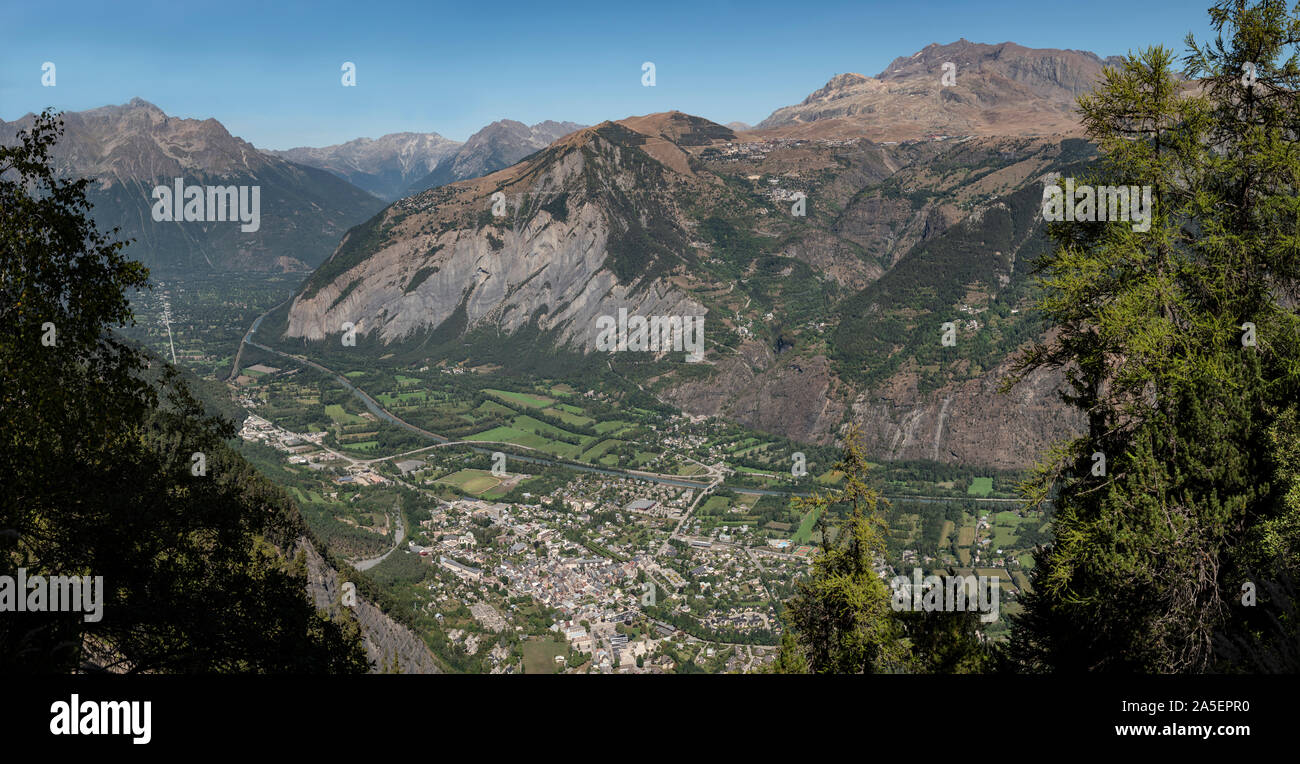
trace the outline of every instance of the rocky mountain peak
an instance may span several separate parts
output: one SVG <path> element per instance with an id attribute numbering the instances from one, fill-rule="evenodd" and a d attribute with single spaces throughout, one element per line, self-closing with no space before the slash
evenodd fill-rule
<path id="1" fill-rule="evenodd" d="M 121 227 L 126 238 L 134 239 L 129 254 L 152 267 L 173 272 L 224 270 L 305 270 L 325 257 L 344 230 L 372 214 L 380 202 L 359 189 L 324 172 L 267 155 L 231 133 L 216 118 L 198 119 L 171 117 L 155 105 L 138 97 L 126 103 L 63 114 L 64 134 L 51 153 L 61 175 L 94 179 L 90 194 L 96 221 L 104 228 Z M 187 185 L 258 186 L 261 207 L 259 229 L 255 233 L 212 221 L 188 221 L 184 224 L 153 220 L 151 188 L 160 185 L 170 187 L 177 177 Z M 0 121 L 0 142 L 15 141 L 18 131 L 30 127 L 34 116 L 29 115 L 11 123 Z"/>
<path id="2" fill-rule="evenodd" d="M 855 86 L 869 82 L 870 78 L 857 73 L 844 73 L 833 76 L 822 88 L 815 91 L 802 102 L 808 104 L 833 98 L 850 90 Z"/>
<path id="3" fill-rule="evenodd" d="M 281 151 L 270 150 L 264 153 L 328 171 L 385 200 L 392 200 L 400 197 L 413 181 L 428 174 L 444 159 L 455 154 L 462 144 L 435 133 L 400 132 L 383 135 L 377 139 L 362 137 L 339 144 L 322 147 L 299 147 Z"/>
<path id="4" fill-rule="evenodd" d="M 569 122 L 543 121 L 530 126 L 516 120 L 502 119 L 491 123 L 474 134 L 454 152 L 447 155 L 428 173 L 408 187 L 406 193 L 415 193 L 461 180 L 483 176 L 510 166 L 529 155 L 548 146 L 560 137 L 583 128 L 580 124 Z"/>
<path id="5" fill-rule="evenodd" d="M 166 116 L 162 110 L 154 104 L 143 99 L 137 96 L 133 98 L 126 104 L 120 108 L 136 110 L 142 110 L 156 113 L 161 115 Z"/>
<path id="6" fill-rule="evenodd" d="M 761 130 L 782 129 L 789 135 L 832 137 L 864 136 L 874 140 L 922 139 L 930 135 L 1045 135 L 1080 131 L 1074 103 L 1079 95 L 1093 88 L 1105 67 L 1115 62 L 1086 51 L 1029 48 L 1010 42 L 987 44 L 961 39 L 947 44 L 934 43 L 909 56 L 899 57 L 874 78 L 851 73 L 837 75 L 798 104 L 777 109 L 757 127 Z"/>

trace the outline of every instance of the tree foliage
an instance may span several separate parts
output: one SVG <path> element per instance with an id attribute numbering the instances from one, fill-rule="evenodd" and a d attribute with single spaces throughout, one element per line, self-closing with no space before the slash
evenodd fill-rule
<path id="1" fill-rule="evenodd" d="M 901 627 L 892 610 L 889 588 L 874 569 L 885 548 L 883 522 L 879 509 L 880 496 L 866 483 L 867 459 L 856 429 L 846 434 L 842 459 L 835 468 L 845 473 L 843 487 L 832 494 L 815 493 L 807 499 L 795 499 L 796 510 L 817 512 L 824 547 L 814 560 L 811 576 L 797 584 L 797 594 L 785 605 L 786 618 L 802 656 L 791 655 L 792 640 L 784 637 L 778 665 L 790 671 L 805 666 L 813 673 L 878 673 L 902 670 L 908 656 Z M 847 505 L 847 516 L 835 541 L 831 542 L 827 518 L 831 504 Z"/>
<path id="2" fill-rule="evenodd" d="M 307 600 L 305 571 L 287 555 L 305 532 L 294 505 L 226 445 L 234 426 L 207 415 L 176 371 L 118 340 L 111 331 L 131 319 L 128 292 L 148 286 L 148 271 L 124 255 L 125 244 L 97 230 L 89 217 L 86 180 L 59 180 L 50 164 L 49 153 L 61 127 L 48 111 L 12 147 L 0 147 L 0 316 L 8 330 L 0 335 L 0 486 L 0 575 L 103 576 L 102 619 L 86 622 L 82 612 L 7 612 L 0 616 L 0 670 L 36 672 L 365 671 L 367 666 L 354 624 L 330 621 Z M 195 474 L 195 453 L 202 453 L 206 474 Z"/>
<path id="3" fill-rule="evenodd" d="M 1058 368 L 1068 380 L 1064 399 L 1086 417 L 1087 433 L 1051 451 L 1026 489 L 1032 503 L 1055 497 L 1054 541 L 1039 552 L 1024 616 L 1014 622 L 1011 654 L 1023 670 L 1189 672 L 1226 668 L 1220 645 L 1259 618 L 1239 603 L 1242 584 L 1295 567 L 1296 508 L 1282 499 L 1294 474 L 1280 458 L 1278 428 L 1293 419 L 1300 368 L 1300 322 L 1293 309 L 1300 268 L 1297 126 L 1300 79 L 1295 53 L 1300 25 L 1280 1 L 1249 3 L 1230 0 L 1210 9 L 1218 41 L 1204 46 L 1188 39 L 1187 73 L 1202 80 L 1192 87 L 1174 72 L 1174 53 L 1158 46 L 1130 56 L 1079 102 L 1084 128 L 1106 157 L 1093 178 L 1075 180 L 1096 185 L 1152 186 L 1154 213 L 1149 231 L 1138 231 L 1128 222 L 1059 223 L 1049 226 L 1057 247 L 1040 261 L 1041 309 L 1059 331 L 1024 355 L 1012 383 L 1036 368 Z M 1250 62 L 1258 82 L 1243 76 Z"/>

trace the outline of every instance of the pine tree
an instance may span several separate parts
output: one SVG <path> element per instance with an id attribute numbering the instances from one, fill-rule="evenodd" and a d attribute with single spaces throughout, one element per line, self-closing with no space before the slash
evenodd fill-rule
<path id="1" fill-rule="evenodd" d="M 1278 60 L 1300 38 L 1283 2 L 1216 3 L 1210 17 L 1220 37 L 1214 46 L 1199 47 L 1189 36 L 1188 74 L 1204 77 L 1204 88 L 1189 87 L 1174 73 L 1172 52 L 1150 47 L 1107 72 L 1098 90 L 1079 99 L 1083 125 L 1105 158 L 1083 184 L 1152 187 L 1153 213 L 1149 230 L 1135 230 L 1131 222 L 1055 223 L 1048 228 L 1059 246 L 1038 265 L 1043 296 L 1040 306 L 1059 331 L 1024 355 L 1012 383 L 1037 368 L 1056 368 L 1066 375 L 1065 401 L 1083 413 L 1088 432 L 1048 453 L 1027 490 L 1033 504 L 1054 498 L 1053 542 L 1039 552 L 1024 615 L 1015 619 L 1010 654 L 1023 670 L 1204 671 L 1218 666 L 1221 635 L 1237 631 L 1250 616 L 1237 603 L 1242 582 L 1286 564 L 1266 542 L 1271 530 L 1295 529 L 1296 511 L 1280 500 L 1285 486 L 1271 435 L 1300 387 L 1300 320 L 1281 300 L 1295 295 L 1300 273 L 1300 203 L 1295 196 L 1300 164 L 1295 137 L 1300 76 L 1294 57 Z"/>
<path id="2" fill-rule="evenodd" d="M 856 428 L 845 435 L 842 459 L 835 467 L 844 474 L 844 488 L 827 495 L 815 493 L 808 499 L 795 499 L 795 509 L 816 512 L 823 541 L 822 551 L 815 557 L 809 578 L 798 583 L 796 595 L 785 605 L 789 625 L 777 663 L 784 672 L 793 672 L 805 665 L 811 673 L 876 673 L 904 670 L 909 656 L 900 625 L 892 609 L 890 592 L 882 577 L 875 572 L 876 557 L 884 554 L 883 522 L 879 510 L 880 497 L 866 482 L 868 463 Z M 834 505 L 844 505 L 849 510 L 835 542 L 831 542 L 828 514 Z"/>
<path id="3" fill-rule="evenodd" d="M 975 674 L 990 671 L 993 667 L 994 654 L 980 632 L 980 617 L 977 612 L 968 610 L 955 612 L 932 611 L 905 611 L 898 614 L 906 634 L 912 657 L 910 670 L 917 673 L 946 674 Z"/>
<path id="4" fill-rule="evenodd" d="M 783 632 L 776 660 L 770 665 L 764 673 L 789 674 L 808 674 L 808 665 L 802 651 L 791 630 L 788 628 Z"/>

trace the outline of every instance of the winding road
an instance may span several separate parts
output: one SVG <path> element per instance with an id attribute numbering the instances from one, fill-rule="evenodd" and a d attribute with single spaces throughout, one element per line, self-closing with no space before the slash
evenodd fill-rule
<path id="1" fill-rule="evenodd" d="M 351 562 L 352 567 L 359 571 L 368 570 L 381 562 L 398 549 L 405 536 L 402 514 L 399 502 L 394 504 L 394 513 L 396 526 L 393 545 L 390 549 L 380 556 L 359 561 Z"/>

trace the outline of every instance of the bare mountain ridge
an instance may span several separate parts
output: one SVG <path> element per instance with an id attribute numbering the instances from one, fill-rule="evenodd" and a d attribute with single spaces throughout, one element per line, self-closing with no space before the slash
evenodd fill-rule
<path id="1" fill-rule="evenodd" d="M 102 187 L 111 187 L 143 177 L 163 176 L 189 171 L 202 171 L 214 174 L 252 172 L 273 164 L 250 144 L 232 136 L 217 119 L 196 120 L 170 117 L 155 105 L 137 97 L 122 105 L 110 105 L 84 111 L 63 113 L 64 134 L 53 150 L 57 168 L 93 175 Z M 3 139 L 10 143 L 14 128 L 28 128 L 35 115 L 29 114 L 11 123 L 0 122 L 5 128 Z"/>
<path id="2" fill-rule="evenodd" d="M 668 137 L 709 140 L 691 133 L 691 125 L 708 122 L 678 114 L 685 125 L 639 123 L 643 133 L 611 121 L 573 132 L 530 160 L 479 178 L 433 189 L 397 202 L 362 228 L 352 230 L 336 252 L 291 303 L 287 336 L 318 340 L 337 332 L 342 321 L 353 321 L 362 335 L 376 333 L 386 342 L 397 341 L 416 331 L 435 329 L 459 310 L 465 310 L 469 327 L 491 321 L 512 332 L 529 322 L 539 308 L 550 307 L 541 328 L 558 331 L 564 343 L 581 352 L 592 347 L 594 316 L 623 307 L 655 313 L 699 313 L 703 308 L 669 285 L 655 281 L 650 288 L 637 289 L 654 278 L 633 273 L 605 260 L 609 246 L 627 234 L 627 221 L 607 214 L 611 200 L 649 210 L 664 210 L 677 186 L 696 182 L 669 169 L 668 163 L 681 165 L 681 152 Z M 620 161 L 633 152 L 643 157 L 658 153 L 665 164 L 654 160 L 637 183 Z M 498 190 L 511 201 L 507 216 L 483 218 Z M 612 189 L 597 182 L 608 172 L 624 179 Z M 673 233 L 684 244 L 684 234 L 667 223 L 663 233 Z M 363 240 L 371 243 L 358 252 L 352 246 Z M 586 171 L 594 165 L 601 169 L 600 177 Z M 728 137 L 732 131 L 715 125 Z M 671 116 L 659 122 L 675 123 Z"/>
<path id="3" fill-rule="evenodd" d="M 152 104 L 137 97 L 126 104 L 63 114 L 64 134 L 51 150 L 56 169 L 65 176 L 93 178 L 88 194 L 94 218 L 103 230 L 121 226 L 123 238 L 135 239 L 126 252 L 162 274 L 178 274 L 196 270 L 305 271 L 324 260 L 345 231 L 381 207 L 378 199 L 328 172 L 264 154 L 249 143 L 233 135 L 216 119 L 199 120 L 171 117 Z M 152 189 L 158 185 L 172 186 L 175 178 L 183 178 L 186 185 L 259 186 L 261 224 L 256 232 L 242 232 L 237 222 L 154 222 Z M 12 122 L 0 122 L 0 142 L 15 143 L 18 130 L 30 128 L 35 116 L 30 114 Z"/>
<path id="4" fill-rule="evenodd" d="M 514 120 L 504 119 L 489 124 L 473 135 L 453 153 L 444 156 L 430 172 L 411 183 L 406 190 L 407 195 L 454 182 L 482 176 L 513 165 L 529 155 L 548 146 L 557 139 L 586 126 L 570 122 L 543 121 L 531 126 Z"/>
<path id="5" fill-rule="evenodd" d="M 293 162 L 326 170 L 387 201 L 398 198 L 416 181 L 426 176 L 445 158 L 456 153 L 463 144 L 434 133 L 403 132 L 384 135 L 377 139 L 359 138 L 340 144 L 322 147 L 298 147 L 280 151 L 270 150 L 265 152 Z"/>
<path id="6" fill-rule="evenodd" d="M 1024 135 L 1078 134 L 1075 98 L 1093 87 L 1106 67 L 1118 63 L 1117 57 L 1103 58 L 1086 51 L 1029 48 L 1008 42 L 996 45 L 973 43 L 963 39 L 947 45 L 933 44 L 910 56 L 897 58 L 875 78 L 854 73 L 838 74 L 799 104 L 778 109 L 757 126 L 756 130 L 803 136 L 860 135 L 876 140 L 909 140 L 935 134 L 958 135 Z M 945 85 L 942 78 L 950 70 L 952 85 Z"/>

